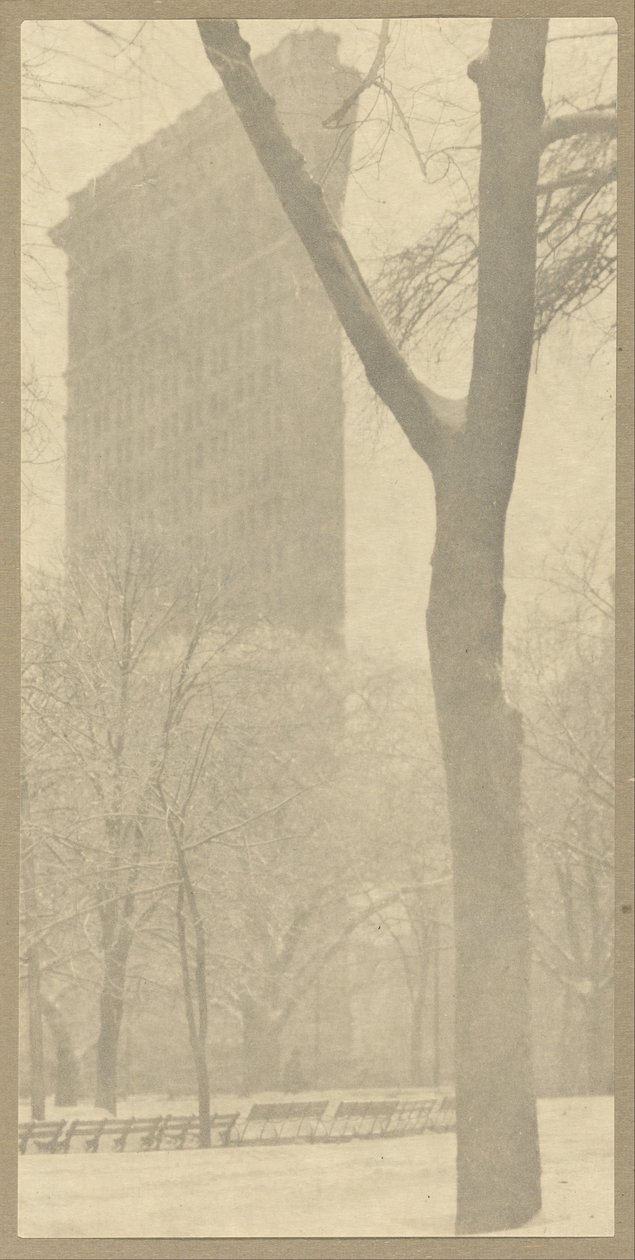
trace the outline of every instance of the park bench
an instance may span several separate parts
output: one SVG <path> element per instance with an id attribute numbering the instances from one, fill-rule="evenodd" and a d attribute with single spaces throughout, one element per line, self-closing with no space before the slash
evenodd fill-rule
<path id="1" fill-rule="evenodd" d="M 157 1137 L 156 1149 L 191 1149 L 199 1146 L 199 1121 L 197 1115 L 181 1116 L 168 1116 L 162 1118 L 161 1127 Z M 224 1146 L 230 1143 L 233 1131 L 239 1118 L 239 1111 L 231 1113 L 213 1113 L 210 1118 L 211 1142 L 213 1146 Z"/>
<path id="2" fill-rule="evenodd" d="M 383 1100 L 342 1100 L 338 1105 L 330 1125 L 326 1140 L 332 1142 L 349 1140 L 353 1138 L 368 1138 L 385 1136 L 398 1106 L 395 1101 Z"/>
<path id="3" fill-rule="evenodd" d="M 75 1119 L 70 1122 L 58 1150 L 65 1152 L 80 1151 L 96 1153 L 100 1150 L 109 1150 L 113 1152 L 121 1152 L 125 1149 L 127 1140 L 136 1123 L 144 1124 L 147 1122 L 137 1122 L 132 1118 L 119 1119 L 113 1118 L 104 1118 L 89 1120 Z"/>
<path id="4" fill-rule="evenodd" d="M 456 1109 L 455 1098 L 451 1095 L 444 1095 L 438 1100 L 437 1105 L 431 1115 L 429 1126 L 433 1131 L 440 1132 L 446 1132 L 455 1129 L 456 1125 Z"/>
<path id="5" fill-rule="evenodd" d="M 403 1136 L 408 1134 L 417 1135 L 427 1131 L 442 1132 L 453 1128 L 455 1124 L 454 1098 L 448 1096 L 435 1095 L 424 1099 L 415 1099 L 399 1103 L 385 1135 Z"/>
<path id="6" fill-rule="evenodd" d="M 237 1138 L 237 1131 L 236 1127 L 240 1113 L 237 1111 L 230 1113 L 214 1113 L 211 1118 L 212 1140 L 213 1145 L 217 1144 L 214 1139 L 218 1136 L 218 1144 L 224 1146 L 228 1145 Z"/>
<path id="7" fill-rule="evenodd" d="M 291 1142 L 319 1140 L 327 1134 L 322 1119 L 328 1107 L 328 1100 L 316 1100 L 314 1101 L 298 1101 L 283 1103 L 258 1103 L 253 1105 L 238 1135 L 238 1141 L 242 1144 L 274 1144 Z"/>
<path id="8" fill-rule="evenodd" d="M 306 1141 L 338 1142 L 352 1139 L 420 1134 L 427 1130 L 447 1132 L 456 1126 L 455 1101 L 453 1095 L 437 1095 L 424 1099 L 394 1100 L 341 1100 L 330 1122 L 324 1118 L 329 1106 L 328 1100 L 320 1100 L 254 1104 L 241 1124 L 239 1112 L 213 1113 L 210 1120 L 212 1146 L 227 1146 L 233 1143 L 270 1145 Z M 24 1155 L 30 1148 L 45 1153 L 80 1151 L 95 1153 L 106 1150 L 117 1152 L 128 1150 L 143 1151 L 192 1148 L 199 1146 L 199 1124 L 197 1115 L 140 1118 L 57 1121 L 31 1121 L 19 1125 L 19 1151 Z"/>
<path id="9" fill-rule="evenodd" d="M 425 1099 L 419 1099 L 415 1098 L 405 1101 L 398 1102 L 386 1130 L 386 1136 L 399 1136 L 419 1134 L 425 1131 L 429 1126 L 431 1114 L 438 1103 L 436 1096 Z"/>
<path id="10" fill-rule="evenodd" d="M 78 1148 L 91 1153 L 107 1151 L 120 1153 L 126 1150 L 146 1151 L 156 1149 L 156 1142 L 160 1129 L 162 1117 L 146 1118 L 127 1117 L 122 1119 L 108 1118 L 97 1120 L 75 1120 L 71 1121 L 59 1149 L 67 1152 Z"/>
<path id="11" fill-rule="evenodd" d="M 63 1119 L 59 1121 L 31 1121 L 20 1123 L 19 1128 L 19 1148 L 20 1154 L 26 1154 L 30 1146 L 41 1153 L 53 1153 L 60 1148 L 60 1138 L 67 1122 Z"/>
<path id="12" fill-rule="evenodd" d="M 123 1145 L 115 1148 L 119 1150 L 140 1151 L 149 1151 L 158 1149 L 160 1141 L 163 1116 L 158 1116 L 151 1118 L 132 1118 L 123 1140 Z"/>
<path id="13" fill-rule="evenodd" d="M 191 1114 L 186 1116 L 176 1116 L 168 1115 L 160 1118 L 160 1124 L 153 1149 L 183 1149 L 187 1146 L 198 1145 L 198 1121 L 195 1115 Z"/>

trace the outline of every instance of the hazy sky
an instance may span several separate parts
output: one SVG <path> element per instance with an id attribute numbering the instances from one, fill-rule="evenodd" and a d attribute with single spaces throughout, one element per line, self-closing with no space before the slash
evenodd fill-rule
<path id="1" fill-rule="evenodd" d="M 67 198 L 219 85 L 204 55 L 194 22 L 109 22 L 101 26 L 134 42 L 127 48 L 83 22 L 42 22 L 23 25 L 24 127 L 24 371 L 42 396 L 50 437 L 42 465 L 29 474 L 36 491 L 25 498 L 24 566 L 49 560 L 63 538 L 63 434 L 66 307 L 64 255 L 48 242 L 47 229 L 67 215 Z M 402 19 L 392 26 L 389 65 L 390 82 L 425 161 L 425 170 L 415 161 L 404 127 L 397 124 L 388 137 L 386 109 L 357 133 L 344 228 L 354 252 L 370 275 L 381 254 L 415 240 L 477 175 L 475 157 L 457 147 L 474 139 L 478 120 L 476 92 L 465 73 L 467 62 L 486 43 L 488 24 L 485 20 Z M 507 566 L 510 617 L 521 616 L 544 556 L 571 539 L 583 527 L 589 533 L 611 519 L 613 510 L 614 370 L 612 346 L 598 347 L 595 310 L 579 322 L 544 340 L 532 379 L 517 482 L 511 507 Z M 380 418 L 351 353 L 345 374 L 348 404 L 347 491 L 348 622 L 350 642 L 377 649 L 398 647 L 409 654 L 423 651 L 423 620 L 434 525 L 431 481 L 390 418 Z M 553 21 L 544 92 L 553 109 L 571 94 L 584 106 L 586 93 L 603 73 L 607 98 L 612 94 L 610 60 L 614 42 L 609 34 L 591 42 L 587 37 L 593 31 L 611 32 L 611 20 Z M 240 25 L 255 54 L 268 50 L 288 31 L 320 25 L 340 34 L 340 60 L 366 71 L 375 53 L 380 21 L 245 21 Z M 422 347 L 412 365 L 432 387 L 456 395 L 464 394 L 469 372 L 469 335 L 448 338 L 439 362 Z"/>

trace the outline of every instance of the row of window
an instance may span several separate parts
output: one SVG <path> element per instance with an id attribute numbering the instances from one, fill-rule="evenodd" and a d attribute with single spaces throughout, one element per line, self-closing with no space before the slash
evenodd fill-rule
<path id="1" fill-rule="evenodd" d="M 67 450 L 67 466 L 69 483 L 74 486 L 108 484 L 118 493 L 130 492 L 144 496 L 161 495 L 182 496 L 184 482 L 188 487 L 188 494 L 216 503 L 220 495 L 258 493 L 261 486 L 280 482 L 287 474 L 289 460 L 288 447 L 272 424 L 268 430 L 261 425 L 258 435 L 254 427 L 236 425 L 224 426 L 214 433 L 199 429 L 194 433 L 172 429 L 165 440 L 157 425 L 125 431 L 117 443 L 91 441 L 86 430 L 79 439 L 69 442 Z"/>
<path id="2" fill-rule="evenodd" d="M 228 382 L 222 390 L 199 391 L 195 399 L 184 400 L 175 409 L 143 395 L 143 389 L 125 394 L 125 399 L 111 399 L 107 412 L 100 408 L 81 410 L 76 399 L 69 417 L 69 428 L 74 444 L 80 444 L 87 464 L 111 448 L 126 463 L 134 450 L 147 457 L 156 451 L 165 452 L 194 440 L 204 440 L 204 450 L 222 460 L 228 453 L 229 444 L 240 442 L 267 446 L 288 428 L 289 407 L 278 403 L 282 388 L 282 364 L 277 360 L 259 368 L 252 368 Z"/>
<path id="3" fill-rule="evenodd" d="M 115 519 L 122 510 L 129 512 L 142 509 L 143 521 L 147 527 L 155 529 L 162 525 L 180 538 L 189 535 L 201 539 L 203 529 L 207 539 L 216 539 L 217 551 L 243 561 L 250 557 L 267 571 L 280 570 L 295 566 L 295 540 L 292 530 L 284 527 L 270 500 L 262 506 L 266 511 L 243 507 L 204 522 L 199 515 L 190 509 L 187 513 L 175 514 L 172 503 L 154 503 L 146 507 L 126 499 L 118 500 L 112 493 L 69 495 L 68 505 L 71 529 L 76 533 L 97 527 L 99 520 Z"/>
<path id="4" fill-rule="evenodd" d="M 262 468 L 269 461 L 280 462 L 286 450 L 292 452 L 295 446 L 285 410 L 263 407 L 247 407 L 219 417 L 214 406 L 205 407 L 189 407 L 178 413 L 165 412 L 159 417 L 113 430 L 102 425 L 100 416 L 93 416 L 89 423 L 69 430 L 68 458 L 75 475 L 88 476 L 93 469 L 105 470 L 126 469 L 138 462 L 169 475 L 188 463 L 195 471 L 217 467 L 219 473 L 231 475 L 235 464 Z"/>
<path id="5" fill-rule="evenodd" d="M 96 433 L 108 417 L 117 424 L 170 401 L 178 407 L 188 399 L 206 415 L 229 411 L 257 398 L 262 404 L 268 397 L 280 395 L 283 388 L 282 363 L 271 351 L 251 355 L 244 348 L 239 359 L 237 349 L 228 340 L 223 345 L 195 349 L 186 360 L 164 358 L 160 364 L 154 365 L 141 358 L 136 363 L 114 364 L 109 369 L 95 372 L 92 378 L 72 383 L 71 415 L 92 415 L 92 427 Z"/>
<path id="6" fill-rule="evenodd" d="M 271 313 L 300 294 L 306 284 L 318 284 L 306 264 L 293 262 L 276 251 L 268 259 L 251 262 L 245 259 L 244 240 L 236 253 L 235 264 L 231 266 L 232 252 L 225 243 L 174 237 L 148 241 L 147 246 L 135 252 L 129 249 L 109 261 L 96 273 L 77 272 L 72 279 L 70 317 L 71 347 L 77 352 L 121 338 L 122 333 L 139 329 L 139 322 L 165 315 L 177 304 L 185 309 L 194 302 L 202 308 L 210 330 L 219 331 L 231 323 L 253 319 L 254 312 Z M 197 340 L 201 334 L 200 324 L 190 330 Z"/>
<path id="7" fill-rule="evenodd" d="M 278 482 L 271 476 L 265 476 L 262 470 L 255 469 L 250 472 L 244 465 L 237 465 L 231 476 L 214 472 L 203 474 L 190 463 L 183 463 L 171 478 L 164 476 L 158 477 L 150 466 L 124 469 L 103 465 L 100 474 L 82 482 L 84 488 L 81 493 L 89 496 L 98 493 L 119 501 L 132 500 L 147 503 L 149 508 L 155 502 L 159 502 L 176 515 L 213 513 L 222 505 L 232 500 L 248 498 L 254 503 L 265 493 L 275 493 Z M 263 508 L 262 519 L 267 517 Z"/>

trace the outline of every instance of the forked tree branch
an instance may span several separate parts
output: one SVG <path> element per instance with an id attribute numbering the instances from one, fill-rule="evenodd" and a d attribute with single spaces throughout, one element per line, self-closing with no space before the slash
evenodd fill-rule
<path id="1" fill-rule="evenodd" d="M 376 52 L 372 63 L 369 69 L 355 89 L 344 101 L 323 123 L 324 128 L 338 127 L 345 120 L 346 116 L 366 89 L 378 83 L 378 77 L 383 64 L 390 37 L 390 19 L 383 19 Z"/>
<path id="2" fill-rule="evenodd" d="M 320 187 L 310 176 L 301 154 L 294 148 L 279 122 L 274 101 L 261 85 L 251 61 L 249 46 L 242 38 L 235 20 L 202 20 L 197 23 L 207 57 L 219 75 L 245 131 L 290 220 L 305 247 L 340 320 L 363 365 L 371 387 L 392 412 L 414 449 L 432 467 L 449 427 L 460 427 L 464 413 L 463 407 L 435 394 L 418 380 L 394 344 L 356 262 L 325 201 Z"/>

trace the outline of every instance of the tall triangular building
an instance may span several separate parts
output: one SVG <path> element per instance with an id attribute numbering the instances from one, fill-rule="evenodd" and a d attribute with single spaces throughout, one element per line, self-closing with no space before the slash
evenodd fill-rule
<path id="1" fill-rule="evenodd" d="M 137 523 L 166 536 L 193 556 L 204 546 L 212 583 L 231 579 L 255 614 L 338 640 L 344 617 L 344 424 L 340 328 L 310 262 L 278 202 L 224 93 L 218 90 L 70 199 L 70 214 L 51 234 L 68 255 L 69 331 L 66 485 L 67 544 L 72 555 L 81 553 L 101 529 Z M 336 220 L 341 216 L 348 177 L 352 127 L 333 131 L 322 123 L 350 93 L 357 76 L 338 63 L 336 35 L 315 30 L 289 36 L 255 64 L 265 86 L 275 97 L 283 124 L 322 184 Z"/>

